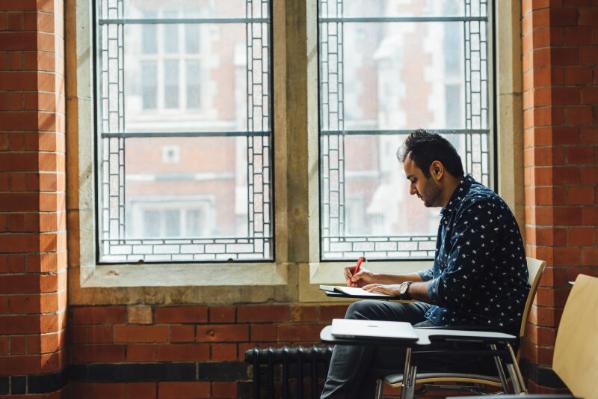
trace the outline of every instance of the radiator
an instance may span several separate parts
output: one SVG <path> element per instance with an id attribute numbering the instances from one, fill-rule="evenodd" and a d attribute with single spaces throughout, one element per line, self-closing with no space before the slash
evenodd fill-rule
<path id="1" fill-rule="evenodd" d="M 245 354 L 245 361 L 253 366 L 252 390 L 254 399 L 272 399 L 277 398 L 290 399 L 319 398 L 328 367 L 332 351 L 332 346 L 324 346 L 300 347 L 262 348 L 255 348 L 247 350 Z"/>

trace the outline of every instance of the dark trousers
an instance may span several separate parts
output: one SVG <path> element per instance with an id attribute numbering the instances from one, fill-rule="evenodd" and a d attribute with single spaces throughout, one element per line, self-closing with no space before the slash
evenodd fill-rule
<path id="1" fill-rule="evenodd" d="M 399 348 L 357 345 L 336 345 L 333 352 L 326 381 L 320 399 L 339 398 L 370 398 L 374 396 L 376 379 L 387 374 L 402 372 L 404 363 L 404 349 Z M 408 322 L 418 327 L 433 326 L 424 316 L 430 305 L 421 302 L 403 303 L 374 300 L 366 300 L 351 303 L 344 318 L 351 319 L 384 320 Z M 457 354 L 459 349 L 450 344 L 457 353 L 449 354 L 418 354 L 414 348 L 413 362 L 417 367 L 418 372 L 465 371 L 480 373 L 493 373 L 491 359 L 481 359 L 473 357 L 468 360 Z M 427 352 L 431 349 L 444 349 L 446 345 L 434 344 L 426 347 Z"/>

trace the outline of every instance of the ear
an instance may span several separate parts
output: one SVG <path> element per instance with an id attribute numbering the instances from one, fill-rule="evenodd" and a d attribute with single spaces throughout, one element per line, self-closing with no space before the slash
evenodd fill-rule
<path id="1" fill-rule="evenodd" d="M 435 181 L 440 181 L 443 177 L 445 173 L 445 168 L 441 161 L 436 160 L 431 163 L 430 168 L 429 170 L 432 177 L 433 177 Z"/>

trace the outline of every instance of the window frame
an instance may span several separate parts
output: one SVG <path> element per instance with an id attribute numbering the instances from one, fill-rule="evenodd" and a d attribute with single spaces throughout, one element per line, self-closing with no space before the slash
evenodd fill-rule
<path id="1" fill-rule="evenodd" d="M 168 303 L 227 304 L 243 302 L 323 302 L 336 301 L 321 294 L 318 284 L 342 283 L 342 269 L 347 262 L 319 262 L 318 142 L 317 41 L 316 0 L 301 2 L 274 0 L 272 17 L 274 34 L 278 39 L 273 41 L 274 114 L 272 123 L 277 133 L 274 155 L 276 166 L 274 174 L 276 257 L 274 262 L 238 264 L 197 264 L 115 265 L 97 265 L 95 253 L 94 199 L 93 102 L 92 87 L 94 79 L 90 49 L 92 37 L 92 0 L 79 0 L 65 3 L 65 19 L 67 123 L 67 206 L 69 303 L 80 305 L 87 304 Z M 496 30 L 500 31 L 495 48 L 498 55 L 496 66 L 498 145 L 498 191 L 514 210 L 519 222 L 523 227 L 524 202 L 522 161 L 523 157 L 523 133 L 520 7 L 515 0 L 500 0 L 497 5 Z M 422 269 L 430 262 L 372 262 L 369 268 L 381 272 L 407 272 Z"/>

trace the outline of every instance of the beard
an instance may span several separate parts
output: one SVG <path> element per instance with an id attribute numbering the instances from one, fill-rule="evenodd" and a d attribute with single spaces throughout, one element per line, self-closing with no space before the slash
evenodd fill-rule
<path id="1" fill-rule="evenodd" d="M 442 190 L 440 186 L 436 184 L 430 176 L 426 182 L 421 196 L 425 206 L 428 207 L 434 207 L 439 206 Z"/>

